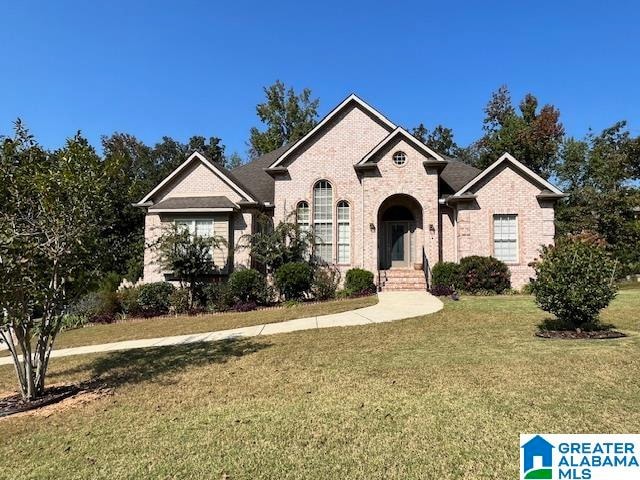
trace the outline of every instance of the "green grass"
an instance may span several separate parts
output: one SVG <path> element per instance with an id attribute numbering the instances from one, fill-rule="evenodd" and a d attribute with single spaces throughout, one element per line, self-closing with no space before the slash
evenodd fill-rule
<path id="1" fill-rule="evenodd" d="M 82 328 L 65 331 L 59 334 L 55 343 L 55 349 L 79 346 L 92 345 L 136 339 L 143 339 L 215 331 L 283 321 L 306 317 L 316 316 L 337 313 L 373 305 L 377 303 L 377 296 L 337 300 L 311 304 L 301 304 L 296 306 L 241 313 L 233 312 L 221 314 L 206 314 L 194 316 L 165 316 L 146 319 L 140 319 L 113 324 L 103 325 L 93 325 Z M 1 351 L 0 356 L 9 355 L 8 351 Z"/>
<path id="2" fill-rule="evenodd" d="M 519 433 L 619 433 L 640 431 L 640 290 L 621 292 L 602 318 L 630 334 L 626 339 L 590 341 L 543 340 L 532 335 L 545 314 L 536 309 L 530 296 L 468 298 L 449 303 L 438 314 L 391 323 L 301 332 L 236 341 L 52 359 L 51 383 L 97 377 L 114 386 L 114 395 L 44 417 L 9 418 L 1 421 L 0 477 L 46 479 L 180 478 L 281 479 L 495 479 L 518 478 Z M 13 388 L 13 371 L 0 366 L 0 391 Z"/>

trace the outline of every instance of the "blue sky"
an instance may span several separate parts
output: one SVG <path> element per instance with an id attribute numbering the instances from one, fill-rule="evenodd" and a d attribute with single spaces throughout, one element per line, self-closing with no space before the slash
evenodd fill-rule
<path id="1" fill-rule="evenodd" d="M 21 117 L 44 146 L 56 147 L 79 129 L 97 146 L 101 136 L 116 131 L 132 133 L 151 145 L 165 135 L 184 140 L 194 134 L 220 136 L 228 150 L 245 155 L 249 128 L 258 123 L 254 106 L 264 98 L 262 88 L 280 79 L 298 89 L 309 86 L 320 99 L 322 116 L 353 91 L 395 122 L 410 128 L 423 121 L 428 127 L 441 123 L 454 129 L 458 143 L 465 145 L 480 136 L 484 107 L 490 95 L 500 84 L 508 84 L 516 103 L 530 90 L 544 103 L 556 104 L 569 134 L 582 137 L 589 127 L 599 130 L 622 118 L 628 120 L 632 133 L 640 135 L 640 3 L 632 1 L 440 2 L 365 2 L 339 1 L 304 2 L 122 1 L 2 1 L 0 100 L 0 133 L 9 133 L 13 119 Z"/>

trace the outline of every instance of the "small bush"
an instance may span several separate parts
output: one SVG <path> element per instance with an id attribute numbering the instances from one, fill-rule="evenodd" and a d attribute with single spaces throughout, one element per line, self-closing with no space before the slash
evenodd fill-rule
<path id="1" fill-rule="evenodd" d="M 131 288 L 126 288 L 117 292 L 117 295 L 119 306 L 120 311 L 129 316 L 137 316 L 141 315 L 141 311 L 138 300 L 139 300 L 139 287 L 133 287 Z"/>
<path id="2" fill-rule="evenodd" d="M 345 289 L 340 289 L 342 290 L 337 290 L 335 296 L 336 299 L 346 299 L 350 297 L 350 293 L 349 291 Z"/>
<path id="3" fill-rule="evenodd" d="M 432 270 L 432 284 L 438 286 L 445 286 L 452 287 L 453 289 L 461 287 L 461 268 L 460 264 L 453 262 L 440 262 L 435 264 Z"/>
<path id="4" fill-rule="evenodd" d="M 110 323 L 115 321 L 116 315 L 119 309 L 118 299 L 115 293 L 104 291 L 92 292 L 88 293 L 79 299 L 69 310 L 69 315 L 78 316 L 84 318 L 85 322 L 96 323 Z"/>
<path id="5" fill-rule="evenodd" d="M 330 266 L 324 266 L 322 267 L 317 267 L 314 272 L 312 287 L 311 286 L 312 293 L 315 299 L 324 301 L 334 298 L 340 282 L 340 272 L 337 268 Z"/>
<path id="6" fill-rule="evenodd" d="M 218 282 L 220 283 L 210 283 L 203 287 L 203 294 L 205 299 L 204 306 L 208 311 L 222 312 L 230 310 L 233 306 L 235 302 L 233 296 L 229 287 L 228 288 L 228 283 Z"/>
<path id="7" fill-rule="evenodd" d="M 254 269 L 241 269 L 233 272 L 230 276 L 228 282 L 228 287 L 230 290 L 230 294 L 236 302 L 254 302 L 257 304 L 266 304 L 271 297 L 271 293 L 265 277 L 261 273 Z"/>
<path id="8" fill-rule="evenodd" d="M 170 297 L 176 288 L 173 285 L 167 282 L 156 282 L 142 285 L 139 290 L 138 301 L 141 315 L 148 317 L 167 314 L 169 312 L 170 302 Z"/>
<path id="9" fill-rule="evenodd" d="M 501 294 L 510 288 L 510 271 L 505 263 L 493 257 L 474 256 L 470 256 L 461 259 L 460 264 L 460 288 L 466 292 L 473 294 L 483 293 L 487 292 Z"/>
<path id="10" fill-rule="evenodd" d="M 447 285 L 433 285 L 430 290 L 430 294 L 437 296 L 449 296 L 453 294 L 454 293 L 454 289 Z"/>
<path id="11" fill-rule="evenodd" d="M 291 262 L 283 265 L 276 270 L 274 277 L 276 287 L 286 300 L 302 300 L 311 288 L 313 277 L 313 271 L 310 265 L 305 262 Z"/>
<path id="12" fill-rule="evenodd" d="M 615 265 L 606 251 L 604 241 L 593 235 L 584 234 L 559 239 L 556 246 L 543 247 L 539 261 L 534 263 L 536 277 L 531 287 L 537 303 L 542 309 L 555 315 L 561 324 L 567 329 L 593 329 L 598 323 L 599 312 L 606 307 L 615 296 L 617 288 L 613 281 L 615 274 Z"/>
<path id="13" fill-rule="evenodd" d="M 373 273 L 363 269 L 358 268 L 354 268 L 347 271 L 345 279 L 345 290 L 350 291 L 350 296 L 355 295 L 371 294 L 376 292 L 374 281 L 374 277 Z"/>
<path id="14" fill-rule="evenodd" d="M 181 288 L 180 289 L 176 289 L 170 294 L 169 298 L 169 302 L 171 310 L 176 314 L 183 314 L 190 313 L 189 298 L 189 290 Z"/>

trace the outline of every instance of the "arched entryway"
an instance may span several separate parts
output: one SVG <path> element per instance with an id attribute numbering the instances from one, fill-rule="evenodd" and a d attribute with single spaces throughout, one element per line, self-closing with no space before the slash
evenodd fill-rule
<path id="1" fill-rule="evenodd" d="M 378 210 L 378 261 L 380 270 L 411 268 L 416 264 L 421 262 L 421 253 L 423 243 L 422 226 L 423 221 L 422 208 L 418 201 L 410 195 L 402 194 L 397 194 L 389 197 L 383 202 Z"/>

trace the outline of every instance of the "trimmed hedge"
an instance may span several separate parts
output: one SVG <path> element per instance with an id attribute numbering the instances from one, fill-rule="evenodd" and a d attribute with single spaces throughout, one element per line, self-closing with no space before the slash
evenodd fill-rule
<path id="1" fill-rule="evenodd" d="M 358 268 L 354 268 L 347 271 L 345 279 L 344 289 L 352 295 L 368 293 L 375 293 L 376 290 L 374 282 L 374 276 L 372 272 Z"/>
<path id="2" fill-rule="evenodd" d="M 455 289 L 460 288 L 461 282 L 461 268 L 460 264 L 453 262 L 440 262 L 435 264 L 432 270 L 432 285 L 436 286 L 446 286 Z"/>
<path id="3" fill-rule="evenodd" d="M 460 264 L 460 288 L 465 291 L 472 294 L 486 292 L 492 292 L 500 294 L 510 289 L 510 271 L 505 263 L 493 257 L 474 256 L 470 256 L 461 259 Z"/>
<path id="4" fill-rule="evenodd" d="M 276 287 L 285 298 L 287 300 L 302 300 L 311 289 L 313 278 L 313 270 L 309 264 L 305 262 L 291 262 L 283 265 L 277 269 L 274 276 Z"/>

